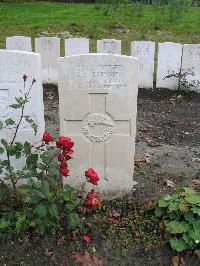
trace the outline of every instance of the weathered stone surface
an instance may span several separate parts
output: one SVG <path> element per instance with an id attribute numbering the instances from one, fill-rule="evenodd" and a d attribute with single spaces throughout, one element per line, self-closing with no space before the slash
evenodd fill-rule
<path id="1" fill-rule="evenodd" d="M 24 115 L 27 115 L 35 121 L 38 126 L 38 132 L 35 137 L 34 132 L 30 125 L 24 119 L 20 125 L 17 136 L 18 136 L 16 140 L 21 142 L 28 141 L 31 143 L 34 143 L 40 141 L 45 128 L 44 115 L 43 94 L 41 78 L 41 64 L 40 55 L 32 53 L 12 51 L 0 50 L 0 117 L 0 121 L 4 121 L 8 118 L 11 118 L 16 121 L 17 124 L 20 119 L 21 115 L 21 109 L 14 109 L 8 106 L 16 102 L 14 97 L 23 97 L 24 93 L 27 93 L 32 83 L 33 78 L 37 81 L 34 83 L 29 95 L 30 99 L 26 106 L 25 105 Z M 12 140 L 16 129 L 16 125 L 11 125 L 0 129 L 0 139 L 4 138 L 8 141 Z M 17 167 L 21 164 L 21 160 L 16 160 L 15 158 L 15 166 Z M 23 75 L 27 75 L 27 79 L 25 89 L 24 84 Z"/>
<path id="2" fill-rule="evenodd" d="M 174 77 L 170 78 L 164 78 L 167 76 L 171 74 L 173 74 L 173 70 L 176 74 L 180 72 L 181 65 L 182 51 L 182 44 L 169 42 L 164 42 L 166 43 L 159 43 L 158 50 L 157 72 L 157 76 L 156 87 L 159 88 L 177 89 L 178 87 L 179 79 Z"/>
<path id="3" fill-rule="evenodd" d="M 58 81 L 59 91 L 60 129 L 62 135 L 70 136 L 75 142 L 75 149 L 74 159 L 69 162 L 69 167 L 71 171 L 70 177 L 64 178 L 64 183 L 68 183 L 77 186 L 85 183 L 84 171 L 92 166 L 99 175 L 101 180 L 98 189 L 105 197 L 114 196 L 131 192 L 133 185 L 134 156 L 135 144 L 136 118 L 137 104 L 138 78 L 138 59 L 131 57 L 116 55 L 89 54 L 85 55 L 67 57 L 59 59 L 59 77 Z M 90 183 L 85 186 L 91 188 Z"/>
<path id="4" fill-rule="evenodd" d="M 60 56 L 60 39 L 56 37 L 41 37 L 35 39 L 35 51 L 41 54 L 42 70 L 42 79 L 43 83 L 56 84 L 57 84 L 57 75 L 58 77 L 57 68 L 57 61 Z"/>
<path id="5" fill-rule="evenodd" d="M 32 52 L 32 48 L 31 39 L 30 37 L 20 36 L 14 36 L 10 37 L 7 37 L 6 40 L 6 49 L 9 50 L 16 50 L 23 51 Z"/>
<path id="6" fill-rule="evenodd" d="M 111 39 L 104 39 L 100 40 L 97 40 L 97 53 L 101 53 L 114 54 L 121 54 L 121 40 Z"/>
<path id="7" fill-rule="evenodd" d="M 188 81 L 188 84 L 194 84 L 195 86 L 194 88 L 190 87 L 190 90 L 194 90 L 200 92 L 200 44 L 184 44 L 183 47 L 182 67 L 182 72 L 189 72 L 192 74 L 186 76 L 186 80 Z"/>
<path id="8" fill-rule="evenodd" d="M 154 65 L 155 43 L 156 42 L 145 41 L 135 41 L 131 43 L 131 56 L 135 57 L 139 59 L 139 87 L 142 88 L 153 88 Z"/>
<path id="9" fill-rule="evenodd" d="M 82 54 L 88 54 L 89 52 L 89 39 L 83 38 L 67 38 L 69 39 L 65 39 L 65 56 L 68 56 Z"/>

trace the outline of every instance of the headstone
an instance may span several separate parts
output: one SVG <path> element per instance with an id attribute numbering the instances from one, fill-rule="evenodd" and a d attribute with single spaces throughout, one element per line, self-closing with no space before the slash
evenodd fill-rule
<path id="1" fill-rule="evenodd" d="M 0 117 L 0 121 L 4 121 L 8 118 L 11 118 L 18 123 L 20 119 L 21 115 L 21 109 L 14 109 L 8 106 L 16 102 L 15 97 L 24 97 L 24 93 L 27 93 L 32 83 L 33 78 L 37 80 L 33 85 L 29 95 L 29 102 L 25 106 L 24 115 L 28 115 L 32 119 L 33 119 L 38 126 L 38 131 L 35 137 L 34 132 L 29 123 L 28 123 L 23 120 L 19 128 L 16 140 L 22 142 L 28 141 L 33 144 L 41 140 L 45 128 L 44 115 L 43 94 L 41 78 L 41 62 L 39 54 L 24 52 L 14 51 L 0 50 Z M 16 128 L 15 124 L 11 126 L 3 127 L 0 131 L 0 138 L 4 138 L 8 141 L 12 141 Z M 26 87 L 24 87 L 24 83 L 23 76 L 27 75 Z M 20 162 L 22 161 L 16 159 L 15 166 L 21 165 Z"/>
<path id="2" fill-rule="evenodd" d="M 193 83 L 195 86 L 193 89 L 199 92 L 200 92 L 200 44 L 184 44 L 183 47 L 182 67 L 182 72 L 189 72 L 192 74 L 186 75 L 186 79 L 190 85 L 191 84 Z M 191 86 L 190 89 L 192 89 Z"/>
<path id="3" fill-rule="evenodd" d="M 132 189 L 134 183 L 133 179 L 135 142 L 137 102 L 138 80 L 138 60 L 132 57 L 117 55 L 93 54 L 61 58 L 59 61 L 59 77 L 58 81 L 59 91 L 59 95 L 60 125 L 61 135 L 66 135 L 71 137 L 75 143 L 75 149 L 74 159 L 69 162 L 69 166 L 71 173 L 69 177 L 64 178 L 64 182 L 77 186 L 85 183 L 84 171 L 91 166 L 99 175 L 101 179 L 97 189 L 106 197 L 119 195 L 129 193 Z M 86 184 L 86 188 L 91 188 L 90 184 Z M 78 109 L 73 107 L 78 105 Z"/>
<path id="4" fill-rule="evenodd" d="M 58 75 L 57 66 L 57 61 L 60 56 L 60 39 L 56 37 L 41 37 L 35 39 L 35 51 L 41 54 L 42 70 L 42 79 L 43 83 L 56 84 L 57 84 Z"/>
<path id="5" fill-rule="evenodd" d="M 68 56 L 82 54 L 88 54 L 89 52 L 89 39 L 83 38 L 67 38 L 69 39 L 65 39 L 65 56 Z"/>
<path id="6" fill-rule="evenodd" d="M 100 40 L 97 40 L 97 53 L 101 53 L 114 54 L 121 54 L 121 40 L 109 39 L 104 39 Z"/>
<path id="7" fill-rule="evenodd" d="M 166 43 L 159 43 L 158 50 L 157 72 L 157 76 L 156 87 L 158 88 L 162 88 L 175 89 L 175 91 L 178 87 L 179 79 L 175 77 L 167 78 L 165 78 L 165 77 L 174 73 L 178 73 L 180 72 L 182 56 L 182 44 L 169 42 L 164 42 Z"/>
<path id="8" fill-rule="evenodd" d="M 155 46 L 155 42 L 145 41 L 135 41 L 131 43 L 131 55 L 139 59 L 139 87 L 142 88 L 153 88 L 154 67 L 154 62 Z"/>
<path id="9" fill-rule="evenodd" d="M 6 49 L 9 50 L 14 50 L 23 51 L 32 52 L 32 48 L 31 39 L 30 37 L 20 36 L 14 36 L 10 37 L 7 37 L 6 40 Z"/>

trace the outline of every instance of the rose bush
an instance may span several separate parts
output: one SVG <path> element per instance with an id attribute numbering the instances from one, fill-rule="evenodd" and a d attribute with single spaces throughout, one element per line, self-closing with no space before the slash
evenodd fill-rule
<path id="1" fill-rule="evenodd" d="M 81 210 L 95 208 L 100 205 L 99 197 L 99 193 L 92 190 L 88 193 L 76 189 L 68 185 L 62 186 L 62 176 L 67 177 L 70 172 L 68 166 L 68 161 L 72 159 L 74 143 L 68 136 L 60 136 L 53 146 L 53 137 L 49 132 L 45 131 L 40 142 L 34 145 L 26 141 L 22 143 L 16 141 L 20 125 L 24 119 L 33 127 L 35 135 L 37 132 L 37 126 L 33 120 L 28 116 L 24 115 L 24 109 L 26 104 L 30 99 L 29 94 L 36 81 L 33 80 L 32 85 L 22 97 L 16 98 L 16 102 L 9 107 L 16 109 L 21 109 L 21 117 L 17 123 L 10 118 L 0 122 L 0 129 L 10 125 L 14 126 L 14 135 L 12 140 L 8 142 L 6 139 L 1 139 L 0 148 L 0 154 L 6 155 L 0 158 L 0 235 L 7 233 L 20 233 L 21 231 L 34 230 L 42 235 L 46 230 L 54 231 L 64 225 L 65 228 L 71 229 L 83 226 L 80 217 Z M 98 185 L 99 178 L 96 172 L 91 168 L 85 171 L 86 181 L 94 185 Z M 24 166 L 20 169 L 16 169 L 12 164 L 11 158 L 15 158 L 16 161 L 21 159 L 25 160 Z M 54 150 L 53 155 L 49 152 L 50 148 Z M 24 88 L 27 79 L 24 75 Z"/>

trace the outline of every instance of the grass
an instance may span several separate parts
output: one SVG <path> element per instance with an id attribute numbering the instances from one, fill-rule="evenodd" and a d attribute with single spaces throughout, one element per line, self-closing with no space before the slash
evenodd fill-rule
<path id="1" fill-rule="evenodd" d="M 4 48 L 6 37 L 14 35 L 25 35 L 35 37 L 40 35 L 57 36 L 64 38 L 75 36 L 82 36 L 91 38 L 91 50 L 95 53 L 96 39 L 105 38 L 114 38 L 121 39 L 123 43 L 123 53 L 128 54 L 130 47 L 130 42 L 134 40 L 150 40 L 158 42 L 171 41 L 185 43 L 200 43 L 200 8 L 191 8 L 186 12 L 184 12 L 183 16 L 171 22 L 168 15 L 166 6 L 152 5 L 144 5 L 143 15 L 137 17 L 137 13 L 127 5 L 122 6 L 119 11 L 106 15 L 105 8 L 95 8 L 95 4 L 80 4 L 46 3 L 38 2 L 36 3 L 0 4 L 0 48 Z"/>

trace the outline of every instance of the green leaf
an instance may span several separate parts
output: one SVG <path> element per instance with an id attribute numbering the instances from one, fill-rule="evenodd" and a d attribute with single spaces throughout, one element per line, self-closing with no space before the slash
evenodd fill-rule
<path id="1" fill-rule="evenodd" d="M 191 210 L 194 214 L 198 214 L 199 217 L 200 215 L 200 207 L 198 206 L 193 206 L 191 209 Z"/>
<path id="2" fill-rule="evenodd" d="M 38 154 L 30 154 L 27 158 L 26 163 L 28 167 L 31 165 L 35 165 L 33 166 L 37 165 L 38 158 Z"/>
<path id="3" fill-rule="evenodd" d="M 168 231 L 173 234 L 182 233 L 186 232 L 190 229 L 190 225 L 186 222 L 182 221 L 183 222 L 175 221 L 169 221 L 171 222 L 166 221 L 165 224 L 167 231 Z"/>
<path id="4" fill-rule="evenodd" d="M 22 104 L 11 104 L 10 107 L 14 109 L 18 109 L 22 107 Z"/>
<path id="5" fill-rule="evenodd" d="M 161 218 L 166 211 L 166 208 L 162 208 L 157 205 L 155 208 L 154 212 L 155 216 L 159 218 L 160 216 Z"/>
<path id="6" fill-rule="evenodd" d="M 26 156 L 30 155 L 31 153 L 31 144 L 30 143 L 26 141 L 24 144 L 24 152 Z"/>
<path id="7" fill-rule="evenodd" d="M 19 214 L 18 216 L 17 214 L 17 219 L 15 228 L 18 233 L 20 232 L 23 227 L 24 223 L 26 219 L 26 214 Z"/>
<path id="8" fill-rule="evenodd" d="M 0 229 L 5 229 L 9 227 L 11 223 L 10 224 L 10 220 L 6 220 L 4 217 L 0 219 Z"/>
<path id="9" fill-rule="evenodd" d="M 49 210 L 50 213 L 52 217 L 54 217 L 58 215 L 58 209 L 55 203 L 54 203 L 50 205 Z"/>
<path id="10" fill-rule="evenodd" d="M 70 229 L 74 229 L 78 227 L 82 227 L 80 226 L 82 225 L 79 217 L 77 213 L 73 212 L 69 214 L 68 217 L 68 228 Z"/>
<path id="11" fill-rule="evenodd" d="M 194 215 L 192 211 L 190 211 L 184 214 L 184 216 L 185 220 L 189 222 L 191 225 L 193 223 L 194 219 Z"/>
<path id="12" fill-rule="evenodd" d="M 189 232 L 189 236 L 195 241 L 200 241 L 200 226 L 199 228 L 195 228 L 190 230 Z"/>
<path id="13" fill-rule="evenodd" d="M 175 211 L 179 210 L 179 204 L 176 202 L 171 202 L 168 207 L 168 209 L 171 213 L 171 211 Z"/>
<path id="14" fill-rule="evenodd" d="M 179 205 L 179 207 L 182 213 L 183 212 L 184 213 L 189 211 L 189 207 L 187 203 L 188 202 L 181 202 Z"/>
<path id="15" fill-rule="evenodd" d="M 5 139 L 1 139 L 1 143 L 5 146 L 3 147 L 7 147 L 8 143 Z"/>
<path id="16" fill-rule="evenodd" d="M 194 241 L 193 240 L 188 234 L 189 233 L 184 233 L 182 237 L 185 242 L 191 247 L 194 245 Z"/>
<path id="17" fill-rule="evenodd" d="M 200 204 L 200 193 L 195 193 L 197 194 L 190 195 L 186 195 L 186 197 L 185 198 L 188 203 L 193 204 Z"/>
<path id="18" fill-rule="evenodd" d="M 0 129 L 3 128 L 3 123 L 4 122 L 0 121 Z"/>
<path id="19" fill-rule="evenodd" d="M 35 135 L 37 134 L 37 130 L 38 128 L 37 124 L 33 123 L 32 122 L 31 126 L 34 131 Z"/>
<path id="20" fill-rule="evenodd" d="M 46 164 L 48 163 L 50 159 L 48 154 L 49 153 L 45 152 L 44 153 L 40 155 L 40 157 L 43 163 Z"/>
<path id="21" fill-rule="evenodd" d="M 2 147 L 0 147 L 0 154 L 4 153 L 4 148 Z"/>
<path id="22" fill-rule="evenodd" d="M 45 205 L 41 203 L 41 204 L 38 205 L 35 209 L 36 214 L 37 214 L 41 217 L 45 217 L 47 214 L 47 209 Z"/>
<path id="23" fill-rule="evenodd" d="M 15 155 L 17 150 L 16 147 L 17 146 L 13 146 L 9 145 L 8 147 L 7 145 L 7 151 L 11 157 L 12 156 Z"/>
<path id="24" fill-rule="evenodd" d="M 19 151 L 23 150 L 24 147 L 23 144 L 19 143 L 21 142 L 16 142 L 15 144 L 18 150 L 21 150 Z"/>
<path id="25" fill-rule="evenodd" d="M 15 123 L 15 121 L 13 119 L 9 118 L 5 120 L 5 122 L 7 126 L 10 125 L 14 125 Z"/>
<path id="26" fill-rule="evenodd" d="M 187 245 L 185 241 L 181 238 L 177 239 L 175 238 L 170 240 L 170 244 L 172 248 L 173 249 L 179 252 L 183 251 L 183 250 L 187 249 L 188 246 Z"/>
<path id="27" fill-rule="evenodd" d="M 164 195 L 166 196 L 161 196 L 159 200 L 158 199 L 158 203 L 159 207 L 166 207 L 170 204 L 170 200 L 173 198 L 169 195 Z"/>
<path id="28" fill-rule="evenodd" d="M 42 182 L 41 189 L 42 193 L 43 191 L 48 197 L 49 191 L 50 193 L 49 189 L 49 185 L 47 181 L 45 180 L 46 181 Z"/>

